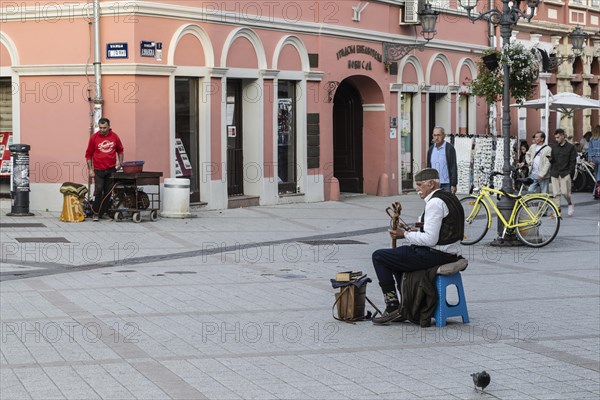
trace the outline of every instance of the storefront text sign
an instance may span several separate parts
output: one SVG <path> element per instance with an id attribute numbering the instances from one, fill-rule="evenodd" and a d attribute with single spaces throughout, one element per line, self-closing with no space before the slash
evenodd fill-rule
<path id="1" fill-rule="evenodd" d="M 383 58 L 381 53 L 374 49 L 370 47 L 362 45 L 349 45 L 344 47 L 337 51 L 336 56 L 338 60 L 342 59 L 344 57 L 356 54 L 364 54 L 370 56 L 377 61 L 381 63 Z M 348 62 L 348 69 L 357 69 L 372 70 L 372 62 L 370 61 L 350 59 Z"/>

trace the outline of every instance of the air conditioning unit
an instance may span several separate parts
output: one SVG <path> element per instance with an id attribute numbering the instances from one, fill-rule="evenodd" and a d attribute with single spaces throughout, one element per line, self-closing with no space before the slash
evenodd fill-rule
<path id="1" fill-rule="evenodd" d="M 400 22 L 399 20 L 400 25 L 417 24 L 419 23 L 419 18 L 418 14 L 419 10 L 419 0 L 405 0 L 404 10 L 400 9 Z"/>

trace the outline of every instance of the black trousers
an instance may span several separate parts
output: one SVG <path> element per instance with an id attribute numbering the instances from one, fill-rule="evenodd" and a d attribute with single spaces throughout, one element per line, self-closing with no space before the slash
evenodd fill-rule
<path id="1" fill-rule="evenodd" d="M 93 207 L 93 212 L 99 216 L 101 216 L 107 212 L 111 204 L 111 195 L 110 191 L 114 181 L 109 177 L 117 170 L 114 168 L 104 170 L 94 170 L 95 174 L 95 186 Z"/>
<path id="2" fill-rule="evenodd" d="M 449 263 L 457 261 L 459 257 L 452 254 L 437 251 L 428 247 L 412 245 L 405 245 L 396 248 L 382 249 L 375 251 L 372 256 L 372 260 L 377 277 L 384 293 L 392 289 L 396 279 L 398 289 L 403 272 L 413 272 L 419 270 L 423 270 Z"/>

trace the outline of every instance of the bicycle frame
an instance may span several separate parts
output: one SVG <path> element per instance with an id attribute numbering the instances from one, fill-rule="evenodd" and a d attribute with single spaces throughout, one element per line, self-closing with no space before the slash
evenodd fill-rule
<path id="1" fill-rule="evenodd" d="M 507 195 L 499 190 L 484 186 L 480 190 L 476 198 L 476 203 L 472 210 L 474 211 L 478 210 L 477 205 L 482 204 L 488 210 L 488 217 L 487 226 L 490 230 L 492 222 L 492 211 L 496 214 L 504 226 L 503 235 L 504 236 L 507 229 L 512 229 L 529 226 L 538 222 L 538 216 L 532 212 L 524 203 L 528 200 L 533 199 L 537 199 L 545 201 L 550 199 L 549 194 L 537 193 L 533 193 L 522 195 L 515 197 L 515 203 L 508 220 L 506 220 L 496 205 L 490 194 L 494 194 L 501 197 Z M 524 209 L 533 220 L 517 224 L 514 223 L 517 210 L 522 204 Z"/>
<path id="2" fill-rule="evenodd" d="M 595 183 L 596 179 L 595 176 L 585 160 L 579 160 L 576 166 L 574 178 L 576 177 L 578 173 L 582 173 L 583 174 L 587 173 L 592 179 Z"/>

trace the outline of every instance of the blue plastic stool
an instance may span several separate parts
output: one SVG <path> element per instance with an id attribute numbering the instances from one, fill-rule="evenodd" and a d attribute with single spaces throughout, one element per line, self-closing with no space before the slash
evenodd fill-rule
<path id="1" fill-rule="evenodd" d="M 437 275 L 436 280 L 436 284 L 438 296 L 438 303 L 435 312 L 434 317 L 436 321 L 436 326 L 441 327 L 446 326 L 446 319 L 450 317 L 461 316 L 463 323 L 469 323 L 466 299 L 465 298 L 460 272 L 450 275 Z M 453 285 L 456 287 L 458 294 L 458 304 L 454 305 L 450 305 L 447 303 L 446 292 L 448 285 Z"/>

